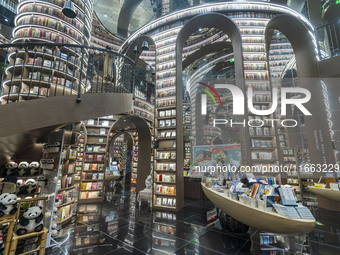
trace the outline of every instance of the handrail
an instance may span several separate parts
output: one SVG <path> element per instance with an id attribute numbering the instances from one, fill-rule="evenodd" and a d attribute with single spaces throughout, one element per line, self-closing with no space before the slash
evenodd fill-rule
<path id="1" fill-rule="evenodd" d="M 81 102 L 81 94 L 90 93 L 134 93 L 133 83 L 133 79 L 135 79 L 134 68 L 135 63 L 131 58 L 110 49 L 106 49 L 83 45 L 56 43 L 27 42 L 23 43 L 0 44 L 0 74 L 1 92 L 0 96 L 1 104 L 5 104 L 52 96 L 77 95 L 77 102 Z M 143 80 L 147 87 L 151 85 L 147 81 Z"/>
<path id="2" fill-rule="evenodd" d="M 336 21 L 331 22 L 321 26 L 315 28 L 315 35 L 316 35 L 319 52 L 319 59 L 321 60 L 333 57 L 340 55 L 340 21 L 336 19 Z"/>

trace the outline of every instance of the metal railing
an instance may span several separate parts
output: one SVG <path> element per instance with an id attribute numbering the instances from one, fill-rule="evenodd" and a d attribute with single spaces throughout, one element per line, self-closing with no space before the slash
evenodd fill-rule
<path id="1" fill-rule="evenodd" d="M 4 44 L 0 45 L 0 64 L 1 104 L 5 104 L 23 101 L 32 99 L 49 97 L 54 96 L 77 95 L 77 101 L 80 102 L 82 94 L 91 93 L 133 93 L 134 63 L 131 59 L 125 56 L 111 50 L 79 45 L 46 43 L 18 43 L 14 44 Z"/>
<path id="2" fill-rule="evenodd" d="M 319 56 L 320 60 L 329 58 L 334 57 L 340 55 L 340 20 L 339 20 L 319 27 L 315 29 L 315 32 L 318 43 L 319 52 Z"/>

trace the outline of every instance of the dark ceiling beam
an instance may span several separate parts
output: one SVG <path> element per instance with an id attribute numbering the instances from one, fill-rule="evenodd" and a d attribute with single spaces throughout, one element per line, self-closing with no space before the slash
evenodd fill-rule
<path id="1" fill-rule="evenodd" d="M 232 50 L 232 46 L 231 42 L 228 42 L 224 41 L 222 42 L 218 42 L 211 44 L 209 44 L 196 51 L 187 57 L 183 62 L 182 67 L 183 65 L 183 70 L 187 68 L 189 65 L 193 63 L 197 60 L 211 53 L 217 52 L 220 50 L 224 49 L 228 49 Z"/>
<path id="2" fill-rule="evenodd" d="M 125 0 L 119 14 L 117 28 L 117 35 L 123 38 L 127 38 L 128 34 L 128 28 L 133 14 L 142 1 L 143 0 Z"/>

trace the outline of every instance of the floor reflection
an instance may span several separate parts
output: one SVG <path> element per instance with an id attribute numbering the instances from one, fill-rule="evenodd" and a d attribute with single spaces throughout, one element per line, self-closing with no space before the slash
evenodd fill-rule
<path id="1" fill-rule="evenodd" d="M 65 231 L 69 236 L 61 246 L 49 249 L 47 254 L 98 254 L 102 255 L 109 254 L 187 254 L 192 255 L 205 254 L 209 255 L 214 254 L 257 254 L 261 255 L 274 254 L 308 254 L 325 255 L 340 254 L 340 214 L 321 209 L 315 208 L 313 212 L 319 224 L 313 232 L 308 235 L 279 235 L 271 233 L 265 233 L 251 229 L 227 216 L 221 214 L 218 221 L 207 224 L 207 212 L 215 206 L 209 201 L 186 200 L 184 208 L 179 212 L 172 212 L 152 211 L 145 202 L 140 209 L 136 200 L 135 187 L 127 187 L 123 189 L 116 189 L 109 200 L 103 203 L 78 206 L 76 223 L 68 227 Z"/>

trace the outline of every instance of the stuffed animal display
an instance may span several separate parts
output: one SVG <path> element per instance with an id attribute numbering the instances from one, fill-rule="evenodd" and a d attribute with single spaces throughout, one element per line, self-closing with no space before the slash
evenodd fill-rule
<path id="1" fill-rule="evenodd" d="M 28 176 L 35 176 L 39 174 L 40 172 L 40 166 L 39 162 L 35 161 L 34 161 L 30 163 L 23 161 L 18 164 L 12 161 L 9 161 L 5 166 L 4 176 L 6 177 L 9 176 L 21 176 L 19 177 Z"/>
<path id="2" fill-rule="evenodd" d="M 39 166 L 40 168 L 40 166 L 39 162 L 34 161 L 30 163 L 29 166 L 30 172 L 30 176 L 34 176 L 39 174 L 40 170 Z"/>
<path id="3" fill-rule="evenodd" d="M 23 235 L 29 233 L 42 231 L 43 227 L 43 216 L 42 209 L 44 209 L 40 206 L 34 206 L 25 210 L 19 221 L 19 223 L 17 229 L 17 234 L 19 235 Z"/>
<path id="4" fill-rule="evenodd" d="M 17 176 L 19 175 L 17 167 L 18 167 L 18 164 L 12 161 L 11 161 L 7 163 L 5 167 L 6 167 L 5 172 L 4 171 L 5 176 Z"/>
<path id="5" fill-rule="evenodd" d="M 27 179 L 26 181 L 20 180 L 17 181 L 17 191 L 16 189 L 17 195 L 31 194 L 35 194 L 37 190 L 37 184 L 35 180 L 33 179 Z"/>
<path id="6" fill-rule="evenodd" d="M 18 166 L 19 176 L 29 176 L 30 174 L 29 163 L 25 161 L 24 162 L 20 162 Z"/>
<path id="7" fill-rule="evenodd" d="M 4 193 L 0 195 L 0 217 L 4 216 L 5 215 L 12 215 L 16 213 L 17 211 L 17 196 L 14 194 L 6 193 Z"/>

